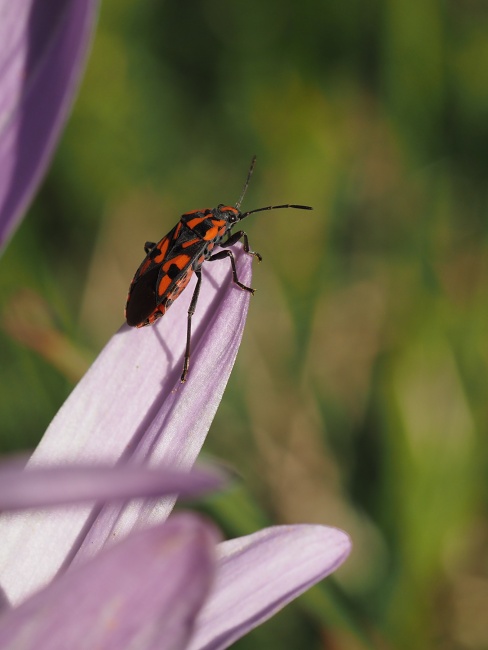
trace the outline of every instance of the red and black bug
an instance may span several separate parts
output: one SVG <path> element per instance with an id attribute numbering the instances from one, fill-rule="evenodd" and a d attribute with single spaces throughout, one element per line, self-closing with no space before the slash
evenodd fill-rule
<path id="1" fill-rule="evenodd" d="M 187 285 L 193 273 L 197 276 L 197 281 L 188 312 L 186 349 L 181 381 L 185 381 L 188 373 L 190 356 L 191 322 L 197 303 L 202 279 L 201 270 L 203 263 L 228 257 L 231 263 L 233 280 L 240 288 L 253 294 L 255 290 L 241 283 L 238 278 L 234 256 L 230 249 L 212 253 L 217 245 L 225 250 L 243 238 L 245 252 L 261 260 L 261 255 L 250 249 L 247 234 L 241 230 L 230 234 L 231 230 L 236 223 L 253 213 L 281 208 L 312 209 L 308 206 L 289 204 L 265 207 L 242 213 L 240 207 L 249 184 L 256 160 L 254 155 L 242 193 L 235 207 L 220 204 L 217 208 L 196 210 L 183 214 L 177 225 L 158 243 L 146 242 L 144 249 L 147 255 L 136 272 L 130 286 L 125 312 L 127 322 L 129 326 L 141 327 L 152 324 L 165 313 Z"/>

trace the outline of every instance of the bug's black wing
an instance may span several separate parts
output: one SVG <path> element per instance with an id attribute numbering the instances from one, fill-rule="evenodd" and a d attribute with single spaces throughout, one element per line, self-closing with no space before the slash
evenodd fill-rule
<path id="1" fill-rule="evenodd" d="M 194 263 L 200 259 L 204 254 L 206 243 L 180 221 L 175 228 L 150 250 L 138 269 L 130 286 L 126 309 L 126 317 L 128 325 L 140 327 L 152 323 L 164 314 L 166 310 L 179 295 L 187 285 L 193 272 Z"/>

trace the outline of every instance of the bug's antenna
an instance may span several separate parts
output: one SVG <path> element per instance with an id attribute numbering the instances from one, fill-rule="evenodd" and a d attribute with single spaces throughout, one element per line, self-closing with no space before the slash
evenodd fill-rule
<path id="1" fill-rule="evenodd" d="M 290 208 L 306 210 L 310 210 L 314 209 L 310 206 L 299 205 L 293 204 L 282 204 L 284 205 L 268 206 L 264 207 L 246 212 L 241 215 L 241 220 L 251 214 L 262 211 L 277 209 L 286 208 Z"/>
<path id="2" fill-rule="evenodd" d="M 240 197 L 238 201 L 235 205 L 236 209 L 240 211 L 240 207 L 245 195 L 255 166 L 256 160 L 256 155 L 254 155 L 252 159 L 245 184 Z"/>

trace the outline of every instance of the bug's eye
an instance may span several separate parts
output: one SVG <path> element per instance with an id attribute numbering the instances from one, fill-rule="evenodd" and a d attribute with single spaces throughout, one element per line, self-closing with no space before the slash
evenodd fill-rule
<path id="1" fill-rule="evenodd" d="M 228 221 L 231 223 L 237 223 L 241 218 L 241 214 L 237 209 L 233 208 L 232 209 L 228 211 Z"/>
<path id="2" fill-rule="evenodd" d="M 240 220 L 240 214 L 236 208 L 224 204 L 220 204 L 219 207 L 222 216 L 229 224 L 233 224 Z"/>

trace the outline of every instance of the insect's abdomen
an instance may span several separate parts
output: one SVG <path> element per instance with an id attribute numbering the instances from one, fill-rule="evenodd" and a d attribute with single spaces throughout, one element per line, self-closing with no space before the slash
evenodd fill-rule
<path id="1" fill-rule="evenodd" d="M 160 266 L 155 266 L 147 272 L 134 281 L 130 288 L 125 312 L 128 325 L 133 326 L 143 326 L 157 305 L 156 294 L 157 279 L 160 271 Z"/>

